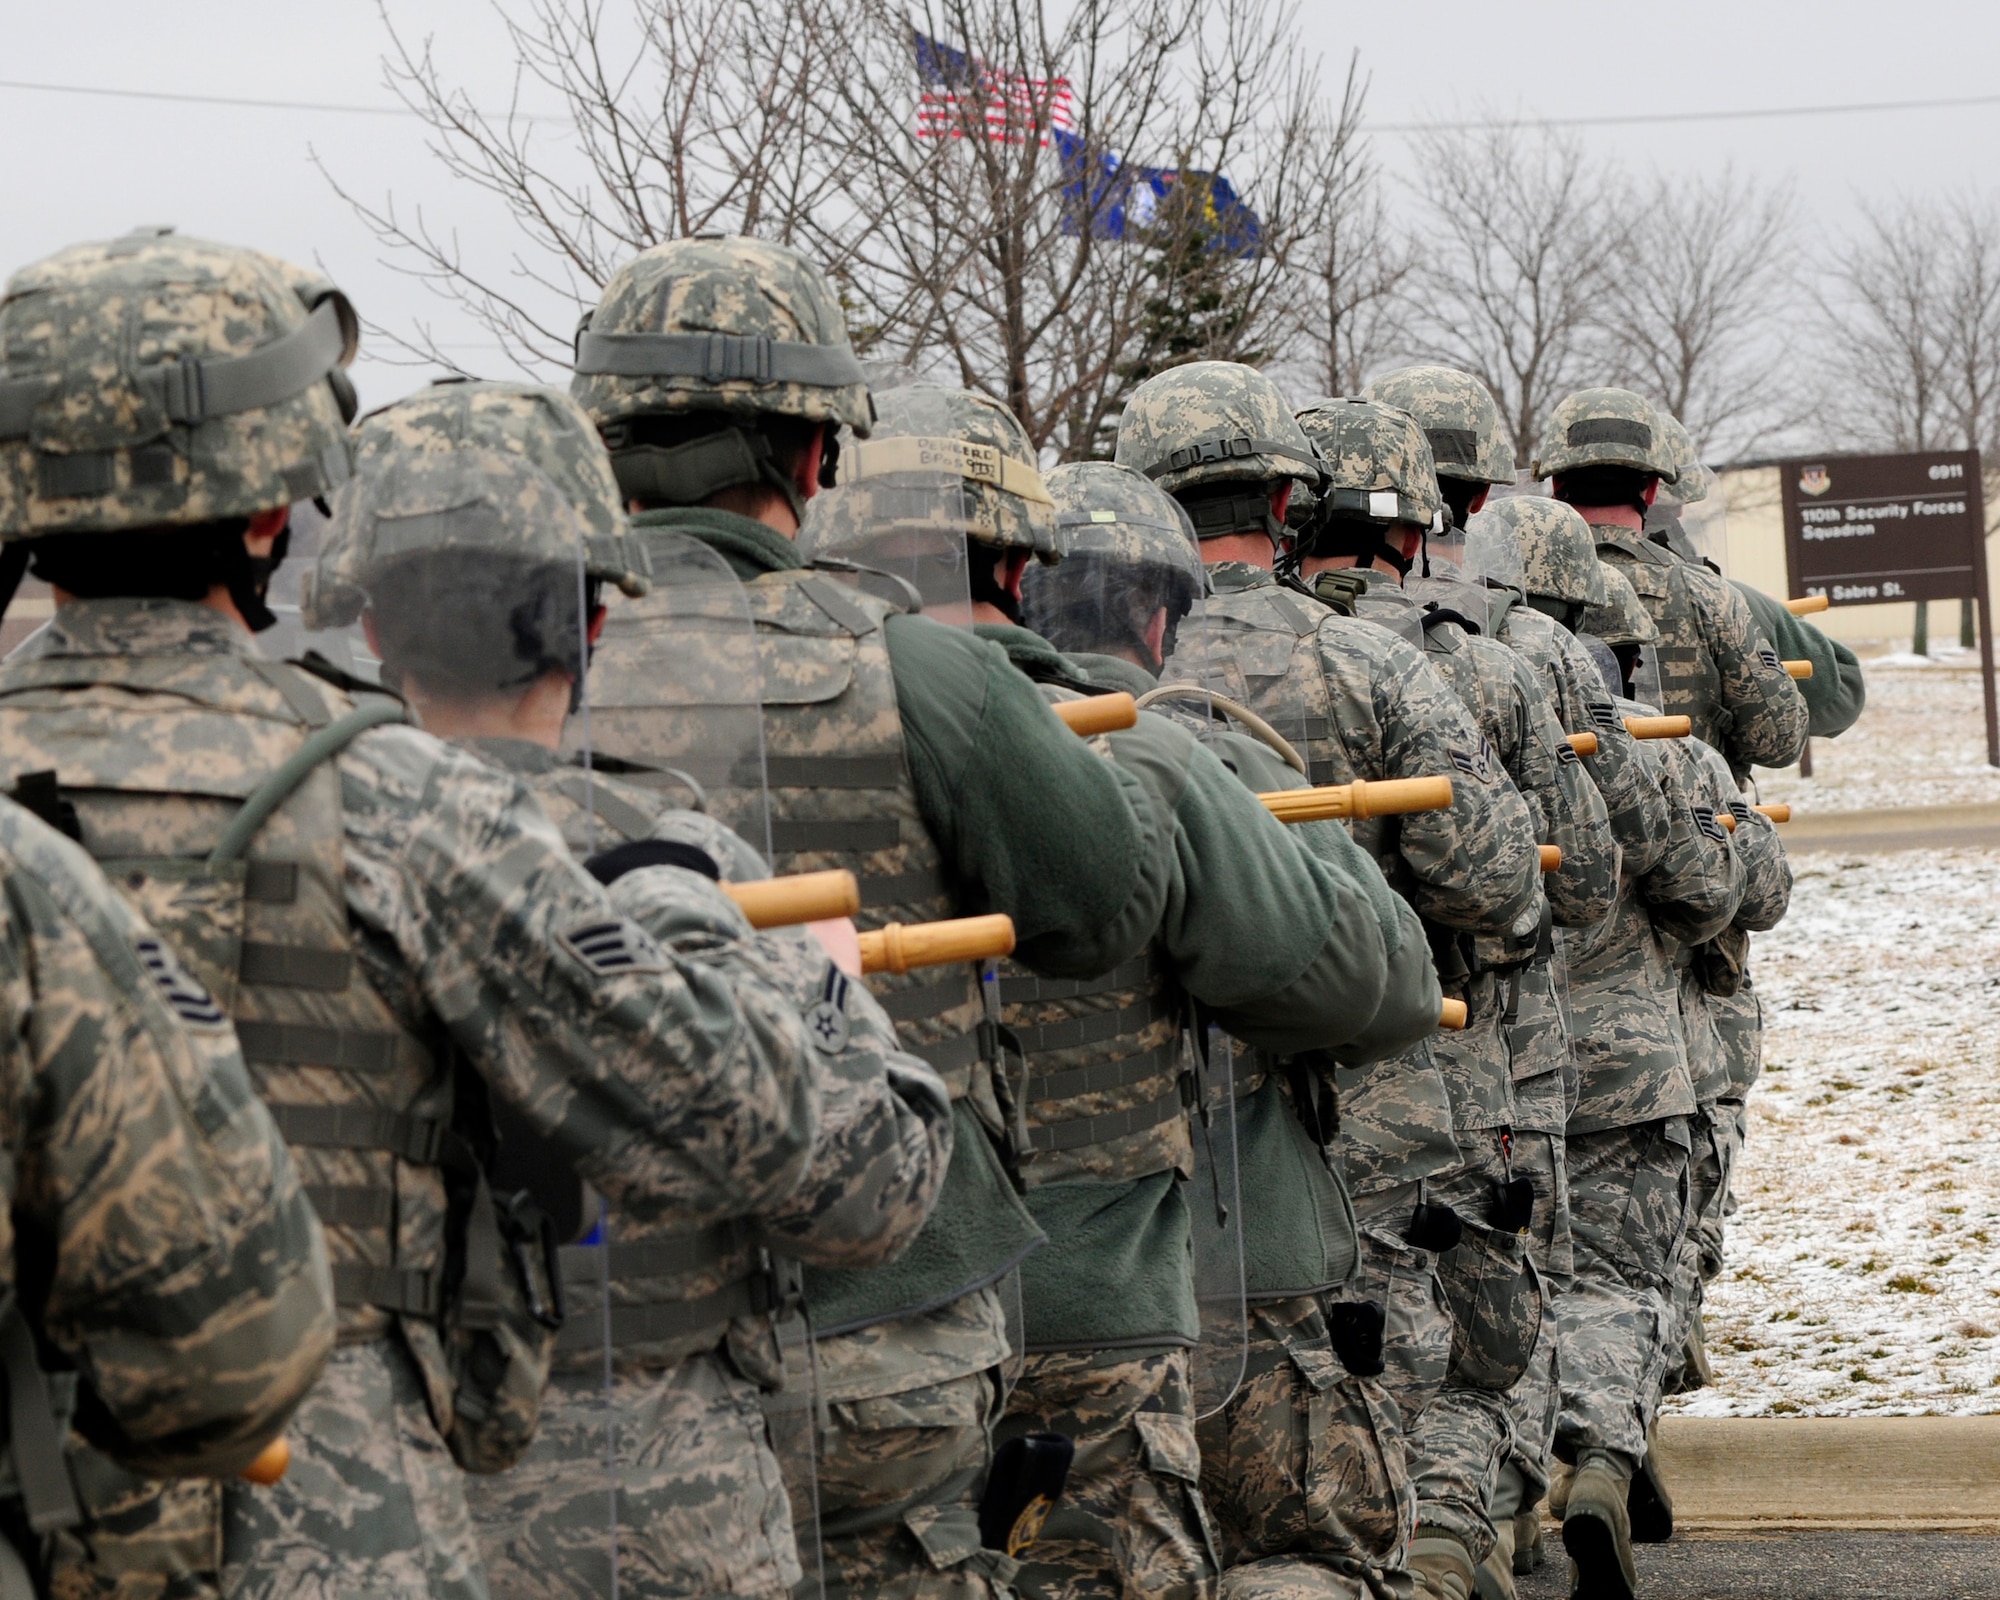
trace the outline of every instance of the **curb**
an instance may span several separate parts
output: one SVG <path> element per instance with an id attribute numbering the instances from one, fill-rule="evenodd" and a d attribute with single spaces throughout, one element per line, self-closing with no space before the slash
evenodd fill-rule
<path id="1" fill-rule="evenodd" d="M 1980 802 L 1929 806 L 1794 814 L 1794 820 L 1781 828 L 1780 837 L 1789 852 L 1848 851 L 1875 853 L 1915 849 L 2000 846 L 2000 803 Z"/>
<path id="2" fill-rule="evenodd" d="M 1675 1504 L 1676 1527 L 1692 1533 L 1837 1529 L 1863 1531 L 2000 1533 L 2000 1417 L 1722 1418 L 1662 1417 L 1655 1442 Z"/>

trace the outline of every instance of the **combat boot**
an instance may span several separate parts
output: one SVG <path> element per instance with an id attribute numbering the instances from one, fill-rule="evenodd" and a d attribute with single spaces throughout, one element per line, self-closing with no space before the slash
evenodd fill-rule
<path id="1" fill-rule="evenodd" d="M 1649 1430 L 1646 1453 L 1632 1479 L 1628 1492 L 1626 1506 L 1631 1539 L 1635 1543 L 1659 1544 L 1669 1542 L 1674 1532 L 1673 1505 L 1656 1448 L 1656 1430 Z"/>
<path id="2" fill-rule="evenodd" d="M 1420 1529 L 1406 1561 L 1406 1568 L 1416 1580 L 1414 1600 L 1471 1600 L 1475 1593 L 1476 1573 L 1469 1551 L 1459 1539 L 1447 1533 L 1426 1533 Z"/>
<path id="3" fill-rule="evenodd" d="M 1513 1573 L 1517 1576 L 1527 1576 L 1539 1571 L 1547 1560 L 1544 1535 L 1544 1520 L 1539 1507 L 1524 1510 L 1517 1515 L 1513 1524 Z"/>
<path id="4" fill-rule="evenodd" d="M 1580 1456 L 1570 1483 L 1562 1530 L 1564 1544 L 1573 1564 L 1572 1600 L 1636 1600 L 1637 1582 L 1626 1503 L 1633 1471 L 1628 1459 L 1612 1451 L 1586 1449 Z"/>
<path id="5" fill-rule="evenodd" d="M 1575 1469 L 1570 1464 L 1557 1460 L 1550 1463 L 1550 1483 L 1546 1498 L 1550 1514 L 1559 1521 L 1563 1518 L 1569 1491 L 1569 1485 Z"/>
<path id="6" fill-rule="evenodd" d="M 1517 1525 L 1513 1517 L 1496 1520 L 1496 1544 L 1476 1571 L 1475 1589 L 1477 1600 L 1517 1600 L 1514 1582 L 1514 1553 Z"/>

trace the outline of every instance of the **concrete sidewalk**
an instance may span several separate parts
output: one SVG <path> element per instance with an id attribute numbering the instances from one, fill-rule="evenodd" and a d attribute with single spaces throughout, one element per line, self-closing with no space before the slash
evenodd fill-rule
<path id="1" fill-rule="evenodd" d="M 1935 806 L 1818 812 L 1796 809 L 1793 822 L 1781 825 L 1780 834 L 1789 852 L 1838 851 L 1864 854 L 1903 850 L 1963 847 L 2000 847 L 2000 803 L 1985 802 Z"/>

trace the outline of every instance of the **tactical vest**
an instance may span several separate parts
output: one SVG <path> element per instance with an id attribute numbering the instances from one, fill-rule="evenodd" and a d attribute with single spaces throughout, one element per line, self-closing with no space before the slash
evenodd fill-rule
<path id="1" fill-rule="evenodd" d="M 570 1178 L 566 1164 L 557 1159 L 552 1170 L 542 1139 L 502 1105 L 494 1107 L 502 1135 L 494 1172 L 495 1188 L 527 1187 L 556 1220 L 560 1265 L 569 1317 L 557 1336 L 555 1362 L 562 1371 L 586 1370 L 600 1356 L 606 1337 L 619 1356 L 647 1364 L 670 1363 L 720 1343 L 738 1317 L 763 1317 L 782 1310 L 800 1291 L 799 1267 L 760 1249 L 747 1221 L 728 1220 L 698 1228 L 677 1228 L 665 1221 L 639 1222 L 614 1214 L 608 1243 L 590 1246 L 574 1243 L 597 1222 L 598 1206 L 587 1186 Z M 529 762 L 501 743 L 478 742 L 473 753 L 515 772 L 533 793 L 578 856 L 651 836 L 656 819 L 673 801 L 632 776 L 585 770 L 569 761 Z"/>
<path id="2" fill-rule="evenodd" d="M 1723 709 L 1721 672 L 1706 644 L 1689 586 L 1687 566 L 1669 551 L 1637 536 L 1606 537 L 1626 530 L 1595 528 L 1599 556 L 1617 566 L 1631 583 L 1661 635 L 1655 649 L 1660 669 L 1662 714 L 1690 716 L 1695 737 L 1723 749 L 1728 725 Z"/>
<path id="3" fill-rule="evenodd" d="M 447 1194 L 441 1163 L 451 1125 L 453 1087 L 443 1038 L 423 1038 L 402 1023 L 358 966 L 344 893 L 345 840 L 340 777 L 330 757 L 369 721 L 401 720 L 401 708 L 385 697 L 357 699 L 290 665 L 247 656 L 166 654 L 26 659 L 0 664 L 0 757 L 11 780 L 49 772 L 77 813 L 85 846 L 232 1020 L 254 1083 L 291 1150 L 307 1194 L 325 1227 L 343 1341 L 380 1337 L 402 1317 L 422 1360 L 435 1342 L 428 1326 L 442 1313 Z M 192 992 L 180 1004 L 207 1007 Z"/>
<path id="4" fill-rule="evenodd" d="M 884 622 L 901 608 L 822 573 L 792 570 L 763 575 L 744 586 L 757 634 L 763 694 L 765 766 L 774 870 L 782 874 L 845 868 L 860 880 L 861 928 L 949 918 L 959 911 L 940 854 L 923 822 L 906 757 Z M 994 1083 L 998 1017 L 988 1018 L 978 969 L 955 966 L 871 976 L 870 988 L 894 1023 L 903 1047 L 926 1060 L 944 1079 L 954 1100 L 956 1145 L 937 1206 L 916 1239 L 894 1263 L 866 1271 L 807 1270 L 807 1299 L 817 1333 L 835 1334 L 940 1306 L 1000 1278 L 1042 1240 L 995 1148 L 1008 1129 Z M 718 809 L 729 822 L 748 817 L 747 796 L 718 796 Z"/>

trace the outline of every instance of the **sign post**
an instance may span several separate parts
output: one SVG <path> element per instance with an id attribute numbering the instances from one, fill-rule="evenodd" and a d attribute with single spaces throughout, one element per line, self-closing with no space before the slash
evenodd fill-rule
<path id="1" fill-rule="evenodd" d="M 1811 458 L 1780 463 L 1790 595 L 1825 595 L 1832 606 L 1971 598 L 1977 602 L 1988 763 L 2000 768 L 2000 707 L 1996 698 L 1980 455 L 1977 451 L 1939 451 L 1894 455 Z"/>

